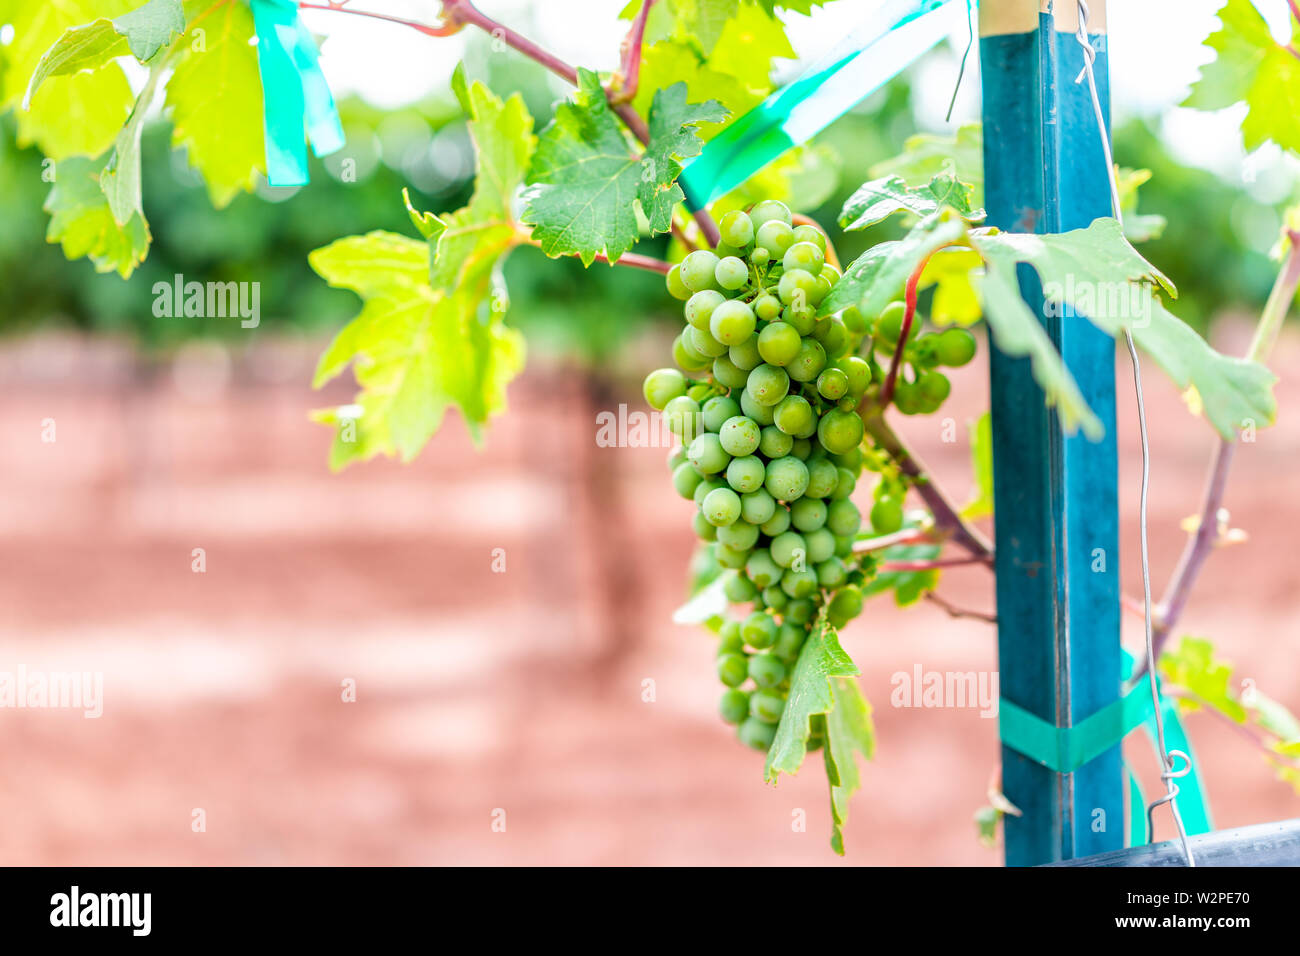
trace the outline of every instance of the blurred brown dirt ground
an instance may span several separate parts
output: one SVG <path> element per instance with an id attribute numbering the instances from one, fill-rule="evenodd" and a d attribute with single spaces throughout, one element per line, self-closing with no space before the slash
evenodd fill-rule
<path id="1" fill-rule="evenodd" d="M 105 712 L 97 721 L 61 710 L 0 711 L 0 862 L 7 864 L 838 864 L 828 849 L 829 803 L 819 759 L 774 789 L 761 781 L 761 763 L 717 718 L 711 642 L 700 630 L 672 625 L 692 549 L 688 506 L 671 492 L 661 448 L 596 448 L 594 413 L 604 401 L 641 406 L 635 371 L 659 364 L 663 342 L 644 341 L 600 389 L 585 388 L 573 371 L 536 356 L 478 452 L 455 414 L 413 465 L 377 461 L 331 476 L 326 466 L 328 431 L 307 421 L 308 409 L 349 399 L 350 384 L 314 394 L 306 387 L 318 343 L 261 339 L 227 365 L 219 352 L 191 349 L 180 361 L 148 365 L 122 346 L 56 334 L 0 345 L 0 448 L 0 669 L 103 671 Z M 904 611 L 878 600 L 844 635 L 876 712 L 879 746 L 849 820 L 846 864 L 1000 864 L 1000 851 L 979 846 L 972 822 L 997 761 L 996 722 L 971 711 L 891 708 L 890 675 L 914 669 L 964 671 L 995 668 L 993 628 L 927 606 Z M 1300 598 L 1295 544 L 1300 518 L 1294 475 L 1300 449 L 1300 336 L 1279 347 L 1281 421 L 1238 452 L 1228 504 L 1251 540 L 1211 557 L 1183 630 L 1208 637 L 1264 692 L 1300 711 Z M 1158 593 L 1185 540 L 1178 521 L 1195 511 L 1213 438 L 1148 361 L 1146 379 L 1153 448 L 1152 559 Z M 1229 728 L 1196 714 L 1187 719 L 1219 827 L 1299 816 L 1300 801 Z M 988 400 L 983 359 L 954 376 L 956 443 L 942 443 L 937 422 L 903 421 L 902 430 L 959 499 L 971 488 L 967 427 Z M 1140 595 L 1136 517 L 1139 458 L 1127 359 L 1119 363 L 1125 590 Z M 939 592 L 961 606 L 992 609 L 991 576 L 969 569 L 946 573 Z M 1126 751 L 1152 790 L 1155 758 L 1138 734 Z M 1243 330 L 1227 322 L 1217 344 L 1239 349 Z M 1140 643 L 1140 619 L 1125 615 L 1126 641 Z M 206 549 L 206 573 L 191 572 L 192 548 Z M 55 419 L 57 442 L 41 443 L 41 421 Z M 505 548 L 506 573 L 492 572 L 493 548 Z M 357 702 L 341 702 L 343 680 L 356 681 Z M 206 832 L 191 831 L 194 809 L 206 812 Z"/>

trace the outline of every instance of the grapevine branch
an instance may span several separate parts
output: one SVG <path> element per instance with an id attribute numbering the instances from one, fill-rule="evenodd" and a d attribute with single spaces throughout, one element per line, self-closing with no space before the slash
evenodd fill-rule
<path id="1" fill-rule="evenodd" d="M 594 261 L 615 265 L 634 268 L 666 275 L 672 269 L 672 264 L 663 260 L 648 256 L 634 253 L 625 253 L 611 263 L 607 256 L 597 253 Z M 521 243 L 541 249 L 541 242 L 524 235 L 520 237 Z M 575 254 L 566 254 L 565 258 L 576 258 Z"/>
<path id="2" fill-rule="evenodd" d="M 893 397 L 905 347 L 915 318 L 917 302 L 917 287 L 922 273 L 931 256 L 927 254 L 915 268 L 907 280 L 905 291 L 905 313 L 901 325 L 898 339 L 887 376 L 879 394 L 879 404 L 882 408 L 888 405 Z"/>
<path id="3" fill-rule="evenodd" d="M 645 0 L 622 46 L 622 68 L 618 79 L 619 87 L 617 94 L 612 101 L 620 103 L 630 103 L 635 97 L 638 90 L 644 35 L 649 12 L 658 0 Z"/>
<path id="4" fill-rule="evenodd" d="M 990 613 L 965 609 L 956 606 L 940 596 L 935 591 L 925 591 L 924 598 L 942 609 L 952 618 L 967 618 L 979 620 L 993 624 L 997 624 L 997 616 Z"/>

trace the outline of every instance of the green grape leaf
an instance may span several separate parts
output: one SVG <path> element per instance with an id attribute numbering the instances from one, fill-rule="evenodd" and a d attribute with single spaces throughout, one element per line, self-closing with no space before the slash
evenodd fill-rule
<path id="1" fill-rule="evenodd" d="M 740 0 L 667 0 L 667 6 L 675 21 L 674 37 L 683 40 L 695 39 L 705 55 L 711 54 L 719 41 L 727 21 L 737 14 L 740 8 Z"/>
<path id="2" fill-rule="evenodd" d="M 687 44 L 666 40 L 647 45 L 644 49 L 638 90 L 632 104 L 640 115 L 647 115 L 653 104 L 653 98 L 658 91 L 679 82 L 686 83 L 688 101 L 716 100 L 733 115 L 741 115 L 761 101 L 771 87 L 752 89 L 737 77 L 713 69 L 701 59 L 695 50 Z M 706 142 L 723 128 L 720 123 L 704 123 L 699 126 L 699 137 Z M 755 51 L 755 59 L 763 54 Z"/>
<path id="3" fill-rule="evenodd" d="M 901 176 L 895 175 L 867 182 L 857 189 L 845 203 L 838 220 L 839 225 L 846 231 L 860 231 L 880 222 L 896 212 L 903 211 L 919 218 L 930 215 L 945 207 L 950 207 L 970 222 L 985 218 L 984 210 L 971 207 L 969 186 L 950 174 L 941 172 L 934 175 L 926 185 L 910 188 Z"/>
<path id="4" fill-rule="evenodd" d="M 597 74 L 580 69 L 576 98 L 558 107 L 554 121 L 541 134 L 530 173 L 523 222 L 534 227 L 533 234 L 549 257 L 576 253 L 587 267 L 602 253 L 613 263 L 640 238 L 633 202 L 639 201 L 653 234 L 670 230 L 672 207 L 684 197 L 676 181 L 681 160 L 698 154 L 701 147 L 696 124 L 707 121 L 717 122 L 726 114 L 718 103 L 687 104 L 685 83 L 656 91 L 649 117 L 650 140 L 643 158 L 629 153 L 627 141 L 607 102 Z"/>
<path id="5" fill-rule="evenodd" d="M 1209 706 L 1238 723 L 1245 723 L 1248 717 L 1246 710 L 1236 698 L 1231 688 L 1232 667 L 1215 656 L 1212 643 L 1206 639 L 1184 636 L 1175 649 L 1166 649 L 1159 658 L 1158 667 L 1163 678 L 1190 691 L 1197 699 L 1180 698 L 1179 707 L 1185 710 L 1196 710 L 1203 706 Z"/>
<path id="6" fill-rule="evenodd" d="M 955 324 L 970 326 L 981 318 L 980 303 L 971 280 L 972 271 L 981 267 L 984 262 L 975 251 L 966 247 L 951 247 L 937 251 L 926 264 L 919 282 L 919 288 L 924 289 L 933 286 L 934 290 L 930 305 L 929 319 L 937 325 Z"/>
<path id="7" fill-rule="evenodd" d="M 1029 309 L 1004 309 L 1008 284 L 1014 284 L 1016 264 L 1029 262 L 1039 274 L 1048 308 L 1066 316 L 1081 315 L 1114 337 L 1129 327 L 1135 340 L 1180 388 L 1195 387 L 1209 421 L 1221 436 L 1231 440 L 1246 424 L 1272 424 L 1277 410 L 1272 388 L 1277 378 L 1259 363 L 1220 354 L 1186 324 L 1167 311 L 1152 287 L 1157 285 L 1172 293 L 1172 284 L 1129 244 L 1116 220 L 1102 217 L 1087 228 L 1054 235 L 1000 233 L 971 236 L 971 242 L 989 264 L 982 291 L 985 297 L 985 314 L 1005 351 L 1002 335 L 1012 324 L 1011 339 L 1022 339 L 1029 323 L 1039 326 Z M 998 302 L 996 314 L 989 297 Z M 1062 404 L 1063 426 L 1067 418 Z"/>
<path id="8" fill-rule="evenodd" d="M 127 52 L 127 40 L 114 26 L 113 21 L 102 18 L 91 23 L 69 28 L 41 58 L 24 94 L 22 109 L 29 110 L 32 98 L 47 77 L 75 74 L 100 68 L 114 58 Z"/>
<path id="9" fill-rule="evenodd" d="M 971 499 L 961 510 L 960 514 L 963 519 L 974 521 L 992 515 L 994 506 L 992 456 L 991 414 L 987 411 L 982 414 L 978 420 L 970 425 L 970 437 L 972 468 L 975 479 L 975 492 Z"/>
<path id="10" fill-rule="evenodd" d="M 164 47 L 185 32 L 186 20 L 181 0 L 150 0 L 142 6 L 113 20 L 114 28 L 126 37 L 131 53 L 142 63 L 148 62 Z"/>
<path id="11" fill-rule="evenodd" d="M 156 93 L 158 84 L 166 67 L 166 62 L 159 60 L 151 66 L 148 78 L 138 97 L 129 119 L 116 138 L 113 151 L 102 172 L 100 182 L 116 222 L 121 226 L 137 215 L 143 216 L 140 147 L 145 117 Z"/>
<path id="12" fill-rule="evenodd" d="M 150 240 L 148 227 L 142 215 L 136 214 L 122 227 L 115 221 L 99 182 L 102 162 L 79 158 L 69 158 L 59 163 L 57 179 L 43 207 L 50 217 L 46 238 L 49 243 L 59 242 L 67 259 L 88 257 L 98 272 L 115 271 L 126 279 L 146 256 Z"/>
<path id="13" fill-rule="evenodd" d="M 518 94 L 503 103 L 478 82 L 465 91 L 471 109 L 470 132 L 476 146 L 478 166 L 474 192 L 466 207 L 441 217 L 415 211 L 406 194 L 406 206 L 424 242 L 381 231 L 344 239 L 311 253 L 310 263 L 331 285 L 356 291 L 365 302 L 362 311 L 339 334 L 319 361 L 315 384 L 321 386 L 351 363 L 362 390 L 354 404 L 317 413 L 318 420 L 338 426 L 330 462 L 335 468 L 379 454 L 413 458 L 441 424 L 448 405 L 458 406 L 476 442 L 487 419 L 504 407 L 506 385 L 522 369 L 524 346 L 519 332 L 504 325 L 505 293 L 499 282 L 499 261 L 522 237 L 510 217 L 511 200 L 519 188 L 535 147 L 531 120 Z"/>
<path id="14" fill-rule="evenodd" d="M 1222 26 L 1204 42 L 1217 53 L 1216 59 L 1201 68 L 1201 74 L 1183 105 L 1202 110 L 1220 110 L 1244 100 L 1248 109 L 1241 126 L 1245 148 L 1251 152 L 1270 139 L 1291 152 L 1300 153 L 1300 59 L 1273 39 L 1266 22 L 1250 0 L 1229 0 L 1217 13 Z M 1293 36 L 1300 36 L 1300 27 L 1293 26 Z"/>
<path id="15" fill-rule="evenodd" d="M 175 71 L 167 83 L 165 104 L 173 122 L 172 147 L 186 150 L 190 164 L 202 175 L 214 207 L 225 208 L 241 191 L 251 191 L 265 168 L 262 86 L 255 47 L 249 44 L 254 32 L 251 10 L 243 3 L 227 3 L 213 9 L 208 15 L 192 24 L 180 48 Z"/>
<path id="16" fill-rule="evenodd" d="M 883 571 L 864 583 L 861 588 L 864 600 L 888 591 L 893 591 L 896 604 L 902 608 L 917 603 L 927 591 L 932 591 L 937 586 L 940 572 L 936 569 L 921 571 Z M 935 560 L 942 550 L 940 545 L 923 544 L 919 545 L 896 545 L 879 552 L 879 558 L 882 562 L 905 561 L 918 562 Z"/>
<path id="17" fill-rule="evenodd" d="M 772 89 L 771 79 L 772 59 L 777 58 L 793 60 L 798 56 L 787 36 L 782 21 L 749 4 L 745 4 L 725 23 L 718 41 L 707 61 L 708 68 L 736 79 L 747 89 L 765 94 Z"/>
<path id="18" fill-rule="evenodd" d="M 843 829 L 847 822 L 850 799 L 861 786 L 861 777 L 857 762 L 857 753 L 869 760 L 874 756 L 875 736 L 871 705 L 862 694 L 857 681 L 851 677 L 836 677 L 831 680 L 834 704 L 826 716 L 826 742 L 824 746 L 824 758 L 831 798 L 832 826 L 831 847 L 836 854 L 844 856 Z"/>
<path id="19" fill-rule="evenodd" d="M 982 125 L 977 122 L 964 124 L 952 135 L 923 133 L 911 136 L 905 141 L 902 154 L 871 166 L 870 175 L 875 178 L 899 175 L 910 185 L 919 186 L 929 181 L 937 174 L 946 173 L 971 186 L 970 201 L 975 207 L 982 206 L 984 187 Z"/>
<path id="20" fill-rule="evenodd" d="M 831 713 L 836 703 L 832 682 L 834 678 L 856 676 L 860 671 L 839 644 L 837 632 L 821 615 L 805 642 L 790 678 L 790 688 L 786 704 L 773 742 L 769 749 L 764 770 L 765 781 L 776 784 L 781 773 L 794 774 L 800 769 L 807 752 L 807 743 L 811 731 L 810 720 L 814 715 Z"/>

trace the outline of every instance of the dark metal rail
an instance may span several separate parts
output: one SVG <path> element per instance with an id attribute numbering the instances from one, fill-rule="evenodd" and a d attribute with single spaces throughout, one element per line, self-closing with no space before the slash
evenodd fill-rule
<path id="1" fill-rule="evenodd" d="M 1189 840 L 1197 867 L 1227 867 L 1234 866 L 1267 867 L 1300 866 L 1300 818 L 1283 821 L 1254 825 L 1193 836 Z M 1168 841 L 1155 844 L 1104 853 L 1045 865 L 1084 867 L 1175 867 L 1186 866 L 1180 842 Z"/>

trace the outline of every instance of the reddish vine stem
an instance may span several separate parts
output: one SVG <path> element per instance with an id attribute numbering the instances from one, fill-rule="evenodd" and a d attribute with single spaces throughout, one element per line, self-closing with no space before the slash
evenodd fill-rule
<path id="1" fill-rule="evenodd" d="M 926 591 L 924 595 L 925 599 L 935 604 L 945 611 L 952 618 L 966 618 L 980 620 L 992 624 L 997 624 L 997 616 L 991 613 L 964 609 L 956 606 L 932 591 Z"/>
<path id="2" fill-rule="evenodd" d="M 917 297 L 917 287 L 921 275 L 931 256 L 927 254 L 909 276 L 905 291 L 905 313 L 900 329 L 898 341 L 893 354 L 886 380 L 880 391 L 879 404 L 882 409 L 889 404 L 893 397 L 904 351 L 916 313 Z"/>
<path id="3" fill-rule="evenodd" d="M 649 12 L 658 0 L 645 0 L 623 44 L 623 52 L 620 86 L 615 100 L 619 103 L 630 103 L 635 97 L 638 91 L 645 29 Z"/>
<path id="4" fill-rule="evenodd" d="M 671 263 L 652 257 L 634 253 L 625 253 L 611 263 L 608 257 L 599 253 L 594 256 L 595 261 L 620 266 L 634 268 L 666 275 L 672 268 Z M 529 237 L 521 237 L 521 243 L 537 248 L 541 248 L 541 243 Z M 572 254 L 566 254 L 564 258 L 577 258 Z"/>
<path id="5" fill-rule="evenodd" d="M 1291 11 L 1296 20 L 1300 22 L 1300 2 L 1297 0 L 1288 0 Z"/>
<path id="6" fill-rule="evenodd" d="M 991 562 L 991 557 L 972 556 L 953 558 L 941 558 L 929 560 L 906 560 L 882 562 L 878 567 L 882 572 L 919 572 L 938 569 L 976 564 L 987 564 Z"/>

